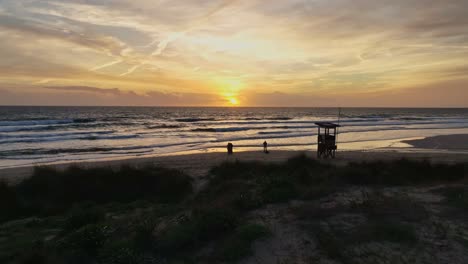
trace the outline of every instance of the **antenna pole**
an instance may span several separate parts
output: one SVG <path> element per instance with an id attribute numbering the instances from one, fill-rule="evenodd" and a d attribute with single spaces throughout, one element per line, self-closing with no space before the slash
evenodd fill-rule
<path id="1" fill-rule="evenodd" d="M 339 109 L 338 114 L 338 126 L 340 123 L 341 109 L 341 107 L 339 107 L 338 111 Z"/>
<path id="2" fill-rule="evenodd" d="M 338 125 L 340 125 L 341 109 L 341 107 L 339 107 L 338 112 Z M 336 130 L 336 143 L 338 143 L 338 138 L 339 130 L 338 132 L 339 127 L 337 127 Z"/>

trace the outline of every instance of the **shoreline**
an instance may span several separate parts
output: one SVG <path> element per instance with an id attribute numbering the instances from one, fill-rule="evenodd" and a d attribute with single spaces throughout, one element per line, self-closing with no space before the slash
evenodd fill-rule
<path id="1" fill-rule="evenodd" d="M 282 162 L 292 157 L 303 154 L 309 157 L 316 158 L 315 148 L 294 149 L 280 148 L 276 149 L 270 148 L 271 152 L 266 154 L 259 150 L 254 151 L 250 148 L 236 148 L 233 156 L 227 155 L 223 149 L 209 149 L 204 151 L 196 150 L 150 156 L 113 158 L 100 160 L 75 161 L 6 168 L 0 168 L 0 181 L 5 181 L 14 184 L 32 175 L 35 167 L 42 166 L 55 168 L 61 170 L 73 166 L 77 166 L 86 168 L 101 167 L 118 168 L 127 165 L 139 167 L 149 165 L 154 165 L 181 170 L 196 178 L 205 176 L 211 168 L 226 161 L 238 161 Z M 340 164 L 345 164 L 349 162 L 373 161 L 378 160 L 393 160 L 403 158 L 421 160 L 429 160 L 433 162 L 452 163 L 468 161 L 468 134 L 459 134 L 455 135 L 447 135 L 419 138 L 393 140 L 394 144 L 399 144 L 400 147 L 388 147 L 367 150 L 363 144 L 360 149 L 338 150 L 336 159 L 324 161 Z M 401 145 L 406 145 L 409 147 L 401 147 Z"/>

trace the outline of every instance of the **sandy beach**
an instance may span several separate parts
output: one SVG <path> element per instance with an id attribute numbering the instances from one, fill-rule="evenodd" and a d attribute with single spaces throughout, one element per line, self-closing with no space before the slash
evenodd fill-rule
<path id="1" fill-rule="evenodd" d="M 271 149 L 270 154 L 265 154 L 261 151 L 251 151 L 235 152 L 232 156 L 222 152 L 202 153 L 166 156 L 124 159 L 115 160 L 97 161 L 48 165 L 58 169 L 63 169 L 70 166 L 91 167 L 107 167 L 118 168 L 123 165 L 139 166 L 152 165 L 178 169 L 183 171 L 194 177 L 204 177 L 212 167 L 227 161 L 238 161 L 281 162 L 298 155 L 304 154 L 315 159 L 316 155 L 315 150 L 305 151 L 297 151 L 277 150 Z M 414 146 L 414 148 L 410 148 L 403 151 L 387 149 L 383 149 L 379 151 L 339 151 L 336 159 L 325 161 L 339 164 L 345 164 L 349 162 L 380 160 L 391 160 L 403 158 L 418 160 L 422 160 L 426 159 L 435 162 L 447 163 L 468 162 L 468 151 L 468 135 L 449 135 L 445 136 L 428 137 L 424 139 L 407 141 L 403 142 Z M 34 167 L 20 167 L 16 168 L 0 169 L 0 179 L 10 183 L 16 183 L 29 176 L 33 173 Z"/>
<path id="2" fill-rule="evenodd" d="M 468 135 L 464 134 L 459 135 L 444 135 L 429 137 L 423 139 L 403 141 L 403 142 L 411 145 L 417 148 L 428 149 L 434 149 L 457 150 L 468 150 Z"/>

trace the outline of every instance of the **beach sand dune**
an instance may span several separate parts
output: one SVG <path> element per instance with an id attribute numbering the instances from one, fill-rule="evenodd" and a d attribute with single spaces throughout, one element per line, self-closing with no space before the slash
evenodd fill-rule
<path id="1" fill-rule="evenodd" d="M 104 167 L 118 168 L 124 165 L 140 167 L 142 166 L 153 165 L 181 170 L 196 178 L 206 176 L 211 168 L 224 162 L 247 161 L 270 162 L 282 162 L 292 157 L 303 154 L 312 158 L 316 157 L 316 151 L 312 149 L 309 151 L 276 151 L 272 150 L 268 155 L 260 151 L 255 151 L 237 152 L 232 155 L 217 152 L 211 153 L 189 154 L 185 155 L 167 156 L 115 160 L 88 162 L 48 165 L 59 170 L 65 169 L 71 166 L 77 166 L 85 168 Z M 468 153 L 418 152 L 399 152 L 383 151 L 379 152 L 355 151 L 343 151 L 337 153 L 337 158 L 333 160 L 325 160 L 323 161 L 339 164 L 345 164 L 349 162 L 353 162 L 379 160 L 392 160 L 404 158 L 419 160 L 425 159 L 436 162 L 454 163 L 455 162 L 468 162 Z M 0 179 L 14 184 L 33 174 L 34 167 L 21 167 L 19 168 L 10 168 L 0 170 Z"/>

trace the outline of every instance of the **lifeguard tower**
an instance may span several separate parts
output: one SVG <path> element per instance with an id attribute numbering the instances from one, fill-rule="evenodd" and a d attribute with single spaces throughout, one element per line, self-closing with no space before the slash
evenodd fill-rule
<path id="1" fill-rule="evenodd" d="M 337 129 L 340 125 L 328 122 L 319 122 L 315 123 L 318 127 L 318 139 L 317 158 L 335 158 L 337 147 L 336 143 L 337 133 Z"/>

